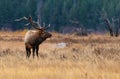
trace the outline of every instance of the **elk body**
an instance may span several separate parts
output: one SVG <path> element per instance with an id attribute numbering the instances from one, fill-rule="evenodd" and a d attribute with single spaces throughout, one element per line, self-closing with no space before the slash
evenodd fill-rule
<path id="1" fill-rule="evenodd" d="M 29 59 L 31 52 L 31 48 L 33 53 L 33 59 L 35 55 L 35 51 L 38 58 L 38 55 L 39 45 L 48 38 L 52 36 L 50 33 L 46 32 L 43 30 L 44 31 L 40 30 L 30 30 L 26 33 L 25 37 L 25 41 L 26 53 L 26 57 L 28 57 Z"/>
<path id="2" fill-rule="evenodd" d="M 31 15 L 29 18 L 24 17 L 20 19 L 16 20 L 18 21 L 24 19 L 29 21 L 28 25 L 27 23 L 26 26 L 31 25 L 34 29 L 35 30 L 30 30 L 26 33 L 24 41 L 25 41 L 26 56 L 26 58 L 29 58 L 31 53 L 31 48 L 33 53 L 33 59 L 35 55 L 35 51 L 38 58 L 39 45 L 46 40 L 46 39 L 51 37 L 52 35 L 50 33 L 46 32 L 46 29 L 49 27 L 44 27 L 46 26 L 39 28 L 41 27 L 35 27 L 39 25 L 38 24 L 32 20 L 32 19 Z"/>

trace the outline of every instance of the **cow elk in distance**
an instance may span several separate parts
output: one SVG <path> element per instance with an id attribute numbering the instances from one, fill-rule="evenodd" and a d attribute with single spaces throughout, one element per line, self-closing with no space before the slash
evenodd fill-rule
<path id="1" fill-rule="evenodd" d="M 35 51 L 38 58 L 39 45 L 48 38 L 50 38 L 52 35 L 50 33 L 46 32 L 46 29 L 51 26 L 49 24 L 46 28 L 45 26 L 43 27 L 39 27 L 39 24 L 38 23 L 33 21 L 31 16 L 27 17 L 29 18 L 24 17 L 16 20 L 16 21 L 20 21 L 20 20 L 24 19 L 29 21 L 29 23 L 24 26 L 26 26 L 31 25 L 34 29 L 35 30 L 31 30 L 27 31 L 26 35 L 25 36 L 25 42 L 26 54 L 26 58 L 29 58 L 31 53 L 31 48 L 33 53 L 33 59 L 35 55 Z"/>

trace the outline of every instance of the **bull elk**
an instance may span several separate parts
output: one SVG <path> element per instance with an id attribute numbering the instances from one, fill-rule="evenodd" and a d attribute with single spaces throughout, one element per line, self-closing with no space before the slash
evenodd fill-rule
<path id="1" fill-rule="evenodd" d="M 49 24 L 48 27 L 44 27 L 46 26 L 39 28 L 41 27 L 37 27 L 39 26 L 38 23 L 37 23 L 33 21 L 31 16 L 27 17 L 29 18 L 24 17 L 20 19 L 15 20 L 18 21 L 19 21 L 23 19 L 30 21 L 28 22 L 30 23 L 26 24 L 26 26 L 30 25 L 35 29 L 33 30 L 26 31 L 28 32 L 25 34 L 25 40 L 24 38 L 25 43 L 26 53 L 26 58 L 29 58 L 31 53 L 31 48 L 33 53 L 33 59 L 35 55 L 35 51 L 38 58 L 39 57 L 38 53 L 39 49 L 39 45 L 48 38 L 50 38 L 52 35 L 50 33 L 46 32 L 46 29 L 51 26 Z"/>

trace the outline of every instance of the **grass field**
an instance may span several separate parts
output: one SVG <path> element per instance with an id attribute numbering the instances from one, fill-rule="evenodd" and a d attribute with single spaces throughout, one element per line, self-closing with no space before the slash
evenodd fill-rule
<path id="1" fill-rule="evenodd" d="M 0 32 L 0 79 L 120 79 L 120 37 L 116 38 L 117 37 L 110 37 L 107 35 L 90 35 L 86 37 L 80 37 L 73 35 L 65 35 L 54 33 L 52 33 L 53 37 L 47 40 L 43 43 L 40 46 L 39 54 L 39 58 L 35 57 L 35 59 L 33 59 L 31 55 L 30 59 L 26 59 L 26 56 L 24 42 L 24 37 L 25 31 L 21 31 L 23 32 Z M 57 44 L 62 42 L 66 43 L 66 47 L 62 48 L 57 48 Z"/>

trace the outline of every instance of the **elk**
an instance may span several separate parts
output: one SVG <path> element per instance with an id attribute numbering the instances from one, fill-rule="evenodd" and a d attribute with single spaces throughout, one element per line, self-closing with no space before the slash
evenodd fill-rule
<path id="1" fill-rule="evenodd" d="M 35 55 L 35 51 L 38 58 L 39 57 L 38 53 L 39 49 L 39 45 L 46 40 L 46 39 L 51 37 L 53 35 L 47 32 L 46 31 L 47 28 L 51 26 L 49 24 L 48 27 L 44 27 L 46 26 L 40 28 L 39 26 L 38 28 L 39 24 L 33 21 L 31 16 L 27 17 L 29 18 L 24 17 L 20 19 L 15 20 L 18 21 L 24 19 L 29 21 L 29 23 L 24 26 L 32 25 L 31 26 L 35 29 L 33 30 L 26 31 L 28 32 L 25 34 L 25 40 L 24 38 L 25 44 L 26 54 L 26 58 L 29 58 L 31 53 L 31 48 L 33 53 L 33 59 Z"/>

